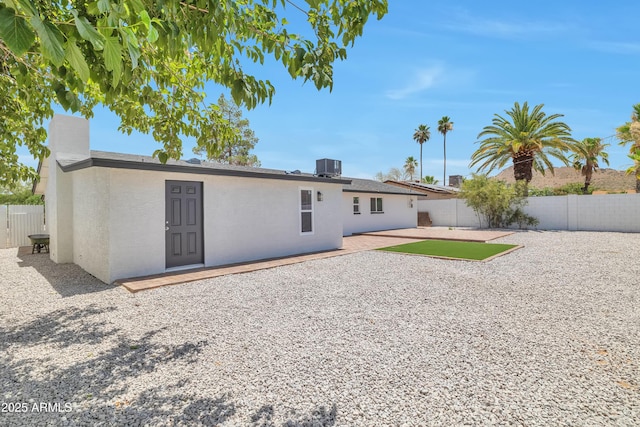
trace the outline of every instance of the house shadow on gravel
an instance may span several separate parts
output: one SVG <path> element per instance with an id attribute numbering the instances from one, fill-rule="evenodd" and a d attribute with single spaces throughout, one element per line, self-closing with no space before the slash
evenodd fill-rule
<path id="1" fill-rule="evenodd" d="M 179 343 L 165 344 L 165 328 L 152 330 L 135 339 L 130 338 L 130 332 L 121 330 L 105 319 L 104 315 L 119 310 L 115 306 L 103 307 L 91 305 L 82 308 L 72 307 L 42 314 L 29 321 L 16 324 L 0 323 L 0 389 L 3 393 L 3 402 L 16 404 L 31 402 L 59 405 L 57 411 L 29 411 L 0 414 L 0 425 L 187 425 L 218 426 L 235 417 L 238 409 L 230 393 L 212 396 L 203 396 L 193 376 L 178 374 L 192 371 L 192 364 L 201 363 L 200 355 L 210 344 L 206 341 L 187 341 Z M 240 420 L 244 424 L 254 426 L 283 426 L 292 427 L 335 426 L 337 411 L 335 404 L 330 410 L 321 405 L 309 414 L 290 414 L 289 421 L 273 423 L 273 406 L 267 405 L 257 409 L 253 416 Z M 149 381 L 147 376 L 159 371 L 179 373 L 160 384 L 155 381 Z M 64 412 L 65 404 L 71 404 L 71 412 Z"/>
<path id="2" fill-rule="evenodd" d="M 48 253 L 41 253 L 31 254 L 31 247 L 22 247 L 18 249 L 18 266 L 24 268 L 33 268 L 47 281 L 58 294 L 64 297 L 100 292 L 113 289 L 117 285 L 108 285 L 83 270 L 78 266 L 72 263 L 64 264 L 57 264 L 50 259 Z"/>

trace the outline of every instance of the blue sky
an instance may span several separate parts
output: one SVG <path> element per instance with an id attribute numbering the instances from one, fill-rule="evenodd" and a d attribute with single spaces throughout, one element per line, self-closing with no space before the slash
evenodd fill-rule
<path id="1" fill-rule="evenodd" d="M 629 120 L 632 105 L 639 102 L 638 75 L 640 68 L 640 34 L 637 30 L 640 3 L 626 0 L 618 2 L 574 1 L 503 2 L 390 0 L 389 13 L 380 21 L 370 20 L 363 36 L 348 53 L 348 59 L 335 65 L 334 90 L 318 92 L 313 85 L 291 80 L 285 69 L 275 63 L 245 68 L 260 77 L 270 79 L 277 89 L 272 105 L 263 105 L 245 114 L 260 141 L 255 151 L 263 167 L 313 172 L 316 159 L 326 157 L 342 160 L 344 176 L 371 178 L 379 171 L 402 166 L 408 156 L 419 157 L 419 145 L 411 138 L 418 124 L 429 124 L 433 135 L 423 148 L 423 173 L 443 180 L 443 141 L 436 129 L 438 119 L 447 114 L 454 123 L 454 130 L 447 135 L 447 174 L 470 175 L 469 160 L 476 147 L 477 134 L 490 123 L 494 114 L 511 108 L 515 102 L 545 103 L 544 112 L 565 114 L 563 120 L 572 128 L 574 138 L 609 137 L 615 133 L 615 127 Z M 158 146 L 149 135 L 128 137 L 117 132 L 118 118 L 106 111 L 98 111 L 91 123 L 91 149 L 150 155 Z M 609 155 L 612 168 L 623 169 L 630 165 L 626 149 L 610 139 Z M 216 101 L 222 89 L 210 84 L 206 90 L 211 100 Z M 190 159 L 193 144 L 186 141 L 184 157 Z"/>

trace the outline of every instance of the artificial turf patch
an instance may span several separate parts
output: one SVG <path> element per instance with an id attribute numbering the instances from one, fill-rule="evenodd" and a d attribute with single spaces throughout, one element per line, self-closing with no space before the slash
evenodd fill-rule
<path id="1" fill-rule="evenodd" d="M 426 240 L 417 242 L 381 248 L 378 250 L 413 254 L 460 259 L 475 260 L 484 260 L 516 247 L 518 245 L 500 244 L 495 244 L 476 242 L 453 241 L 447 240 Z"/>

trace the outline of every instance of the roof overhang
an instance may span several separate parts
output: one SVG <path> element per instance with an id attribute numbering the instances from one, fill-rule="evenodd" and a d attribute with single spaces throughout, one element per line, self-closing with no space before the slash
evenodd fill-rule
<path id="1" fill-rule="evenodd" d="M 116 159 L 109 159 L 92 157 L 83 160 L 71 162 L 57 162 L 63 172 L 70 172 L 92 167 L 99 167 L 121 169 L 157 171 L 163 172 L 226 176 L 294 181 L 316 182 L 332 184 L 351 184 L 350 180 L 330 178 L 326 178 L 289 173 L 277 174 L 246 170 L 220 169 L 205 167 L 198 167 L 190 165 L 172 164 L 168 163 L 166 164 L 147 162 L 140 162 Z"/>

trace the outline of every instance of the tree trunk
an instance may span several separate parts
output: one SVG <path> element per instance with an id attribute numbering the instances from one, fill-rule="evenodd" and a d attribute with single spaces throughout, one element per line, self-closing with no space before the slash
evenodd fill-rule
<path id="1" fill-rule="evenodd" d="M 585 195 L 589 194 L 588 189 L 592 176 L 592 172 L 591 172 L 587 169 L 585 175 L 585 181 L 583 189 L 582 188 L 584 196 Z M 591 165 L 587 164 L 587 168 Z"/>
<path id="2" fill-rule="evenodd" d="M 422 153 L 422 148 L 423 144 L 421 142 L 420 145 L 420 174 L 419 181 L 422 182 L 423 177 L 422 160 L 423 160 Z"/>
<path id="3" fill-rule="evenodd" d="M 533 157 L 532 153 L 516 153 L 513 158 L 514 172 L 514 177 L 517 181 L 521 180 L 525 180 L 527 184 L 531 181 L 532 177 Z"/>
<path id="4" fill-rule="evenodd" d="M 640 178 L 636 178 L 636 193 L 639 194 L 640 194 Z"/>
<path id="5" fill-rule="evenodd" d="M 446 186 L 446 132 L 444 132 L 444 163 L 443 182 L 443 186 Z"/>
<path id="6" fill-rule="evenodd" d="M 533 157 L 533 153 L 529 152 L 525 152 L 523 153 L 517 153 L 512 157 L 514 168 L 514 177 L 516 182 L 521 181 L 525 181 L 524 195 L 528 197 L 528 185 L 532 178 Z"/>

